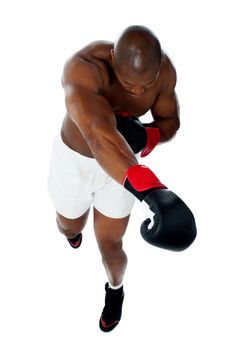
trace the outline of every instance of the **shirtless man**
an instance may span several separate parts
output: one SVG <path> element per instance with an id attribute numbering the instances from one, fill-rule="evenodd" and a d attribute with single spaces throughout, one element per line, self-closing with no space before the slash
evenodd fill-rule
<path id="1" fill-rule="evenodd" d="M 166 142 L 174 136 L 179 127 L 179 107 L 175 91 L 176 79 L 176 72 L 168 56 L 163 52 L 159 41 L 153 32 L 142 26 L 130 26 L 123 31 L 116 42 L 98 41 L 93 42 L 70 57 L 65 64 L 62 79 L 64 89 L 67 112 L 62 125 L 61 134 L 54 140 L 49 180 L 49 192 L 56 208 L 58 228 L 66 237 L 72 247 L 78 248 L 82 240 L 82 231 L 86 224 L 91 204 L 94 204 L 94 230 L 109 282 L 105 286 L 106 295 L 105 304 L 99 323 L 101 330 L 107 332 L 113 329 L 120 321 L 124 295 L 122 282 L 127 263 L 127 257 L 122 248 L 122 239 L 127 227 L 135 197 L 153 207 L 157 201 L 156 193 L 170 193 L 149 168 L 140 165 L 132 147 L 117 128 L 117 114 L 123 118 L 131 116 L 139 118 L 150 110 L 153 118 L 152 122 L 144 126 L 146 138 L 146 145 L 141 151 L 140 157 L 148 155 L 158 143 Z M 191 244 L 195 237 L 195 231 L 188 242 L 181 248 L 174 249 L 176 243 L 169 243 L 169 249 L 182 250 Z M 155 243 L 155 236 L 152 243 L 168 250 L 168 243 L 162 242 Z M 145 201 L 145 196 L 149 194 L 153 197 Z M 147 237 L 147 227 L 141 229 Z"/>

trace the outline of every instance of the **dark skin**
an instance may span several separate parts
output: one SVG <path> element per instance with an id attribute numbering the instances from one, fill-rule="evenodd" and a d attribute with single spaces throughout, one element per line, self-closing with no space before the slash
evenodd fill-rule
<path id="1" fill-rule="evenodd" d="M 90 44 L 73 55 L 65 64 L 62 78 L 62 82 L 65 92 L 65 100 L 67 112 L 62 125 L 61 134 L 63 140 L 69 147 L 87 157 L 95 158 L 108 175 L 121 184 L 129 166 L 139 164 L 135 156 L 123 137 L 116 129 L 115 110 L 124 110 L 139 118 L 150 110 L 154 120 L 150 125 L 159 127 L 161 136 L 160 143 L 166 142 L 174 136 L 179 126 L 179 107 L 175 91 L 176 77 L 176 72 L 168 56 L 163 53 L 161 62 L 157 62 L 155 67 L 151 67 L 145 74 L 137 74 L 124 66 L 120 68 L 116 66 L 115 60 L 114 43 L 110 42 L 101 41 Z M 122 283 L 127 261 L 127 257 L 122 248 L 122 239 L 129 221 L 129 217 L 118 219 L 108 218 L 94 208 L 94 225 L 97 241 L 102 255 L 102 259 L 110 282 L 114 285 Z M 89 211 L 81 217 L 73 220 L 68 219 L 57 213 L 57 221 L 59 229 L 69 238 L 75 237 L 77 233 L 82 231 L 86 223 Z"/>

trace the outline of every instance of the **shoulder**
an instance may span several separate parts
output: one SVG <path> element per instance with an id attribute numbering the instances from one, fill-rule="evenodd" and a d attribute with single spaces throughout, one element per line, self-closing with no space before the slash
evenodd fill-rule
<path id="1" fill-rule="evenodd" d="M 101 41 L 94 41 L 89 44 L 75 53 L 67 59 L 64 65 L 62 77 L 62 84 L 64 87 L 68 84 L 83 85 L 83 86 L 95 88 L 98 92 L 103 90 L 107 80 L 108 80 L 108 72 L 105 66 L 105 59 L 110 48 L 111 51 L 112 44 L 111 42 Z"/>
<path id="2" fill-rule="evenodd" d="M 162 90 L 165 91 L 170 90 L 174 90 L 175 87 L 177 82 L 177 76 L 176 69 L 171 58 L 164 52 L 163 53 L 162 60 L 162 64 L 161 68 L 162 72 Z"/>
<path id="3" fill-rule="evenodd" d="M 86 56 L 101 58 L 104 56 L 105 56 L 107 50 L 111 50 L 113 47 L 114 43 L 110 41 L 101 40 L 97 40 L 91 42 L 77 52 L 82 56 Z"/>

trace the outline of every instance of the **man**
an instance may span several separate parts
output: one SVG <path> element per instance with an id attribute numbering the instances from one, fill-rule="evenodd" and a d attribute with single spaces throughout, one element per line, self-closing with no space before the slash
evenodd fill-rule
<path id="1" fill-rule="evenodd" d="M 141 152 L 140 157 L 148 155 L 158 143 L 166 142 L 174 136 L 179 127 L 179 107 L 175 91 L 176 79 L 176 72 L 168 56 L 163 52 L 159 41 L 152 31 L 142 26 L 130 26 L 123 31 L 115 43 L 103 41 L 93 42 L 70 57 L 65 64 L 62 79 L 64 89 L 67 112 L 63 122 L 60 136 L 54 140 L 52 159 L 49 177 L 49 191 L 56 209 L 58 228 L 66 237 L 72 247 L 78 248 L 82 240 L 82 231 L 86 224 L 91 204 L 94 204 L 94 230 L 109 282 L 105 286 L 106 293 L 105 304 L 99 323 L 101 330 L 107 332 L 113 329 L 120 321 L 124 295 L 122 282 L 128 259 L 122 248 L 122 239 L 127 227 L 135 197 L 142 201 L 150 193 L 151 198 L 145 201 L 152 207 L 149 203 L 155 203 L 156 192 L 169 194 L 166 188 L 148 168 L 138 164 L 138 158 L 135 154 Z M 128 137 L 125 132 L 132 134 L 132 126 L 124 128 L 122 132 L 117 129 L 118 122 L 127 120 L 137 122 L 144 129 L 145 145 L 134 153 L 132 144 L 126 141 Z M 150 110 L 154 120 L 147 125 L 141 125 L 137 120 Z M 159 246 L 168 249 L 168 243 L 160 242 Z M 184 245 L 183 249 L 190 244 L 194 237 Z M 136 143 L 142 140 L 136 137 Z"/>

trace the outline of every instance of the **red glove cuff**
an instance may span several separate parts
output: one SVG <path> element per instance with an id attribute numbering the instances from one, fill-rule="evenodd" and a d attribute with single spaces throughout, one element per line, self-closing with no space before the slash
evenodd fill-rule
<path id="1" fill-rule="evenodd" d="M 128 117 L 134 116 L 132 115 L 128 112 L 124 110 L 116 110 L 114 111 L 115 115 L 117 115 L 121 117 L 125 117 L 123 118 Z"/>
<path id="2" fill-rule="evenodd" d="M 129 167 L 126 174 L 122 182 L 123 186 L 125 183 L 126 179 L 128 179 L 131 185 L 136 191 L 140 192 L 153 188 L 167 188 L 166 186 L 162 184 L 155 174 L 147 167 L 143 165 L 136 165 Z"/>
<path id="3" fill-rule="evenodd" d="M 147 143 L 144 149 L 141 153 L 140 156 L 143 157 L 147 156 L 156 146 L 159 143 L 160 139 L 160 132 L 159 128 L 149 127 L 145 127 L 145 129 L 147 133 Z"/>

